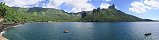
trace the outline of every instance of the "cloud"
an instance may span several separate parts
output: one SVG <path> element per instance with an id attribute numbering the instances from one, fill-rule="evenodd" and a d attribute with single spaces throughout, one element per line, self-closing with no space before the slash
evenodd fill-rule
<path id="1" fill-rule="evenodd" d="M 149 7 L 144 5 L 142 2 L 135 1 L 131 3 L 131 6 L 134 6 L 131 8 L 129 8 L 129 10 L 137 13 L 144 13 L 148 10 L 146 9 L 152 9 Z"/>
<path id="2" fill-rule="evenodd" d="M 110 5 L 108 3 L 102 3 L 100 6 L 100 8 L 104 9 L 102 8 L 107 9 Z"/>
<path id="3" fill-rule="evenodd" d="M 146 10 L 150 10 L 159 9 L 159 1 L 155 0 L 146 0 L 139 2 L 140 1 L 135 1 L 131 3 L 131 5 L 132 7 L 128 9 L 131 11 L 137 13 L 144 13 L 148 11 Z"/>
<path id="4" fill-rule="evenodd" d="M 94 9 L 96 7 L 94 6 L 90 3 L 88 2 L 93 0 L 3 0 L 1 1 L 7 3 L 5 4 L 11 7 L 21 7 L 25 8 L 32 7 L 40 7 L 49 8 L 53 8 L 60 9 L 58 8 L 62 5 L 65 5 L 72 8 L 71 11 L 72 12 L 76 12 L 85 11 L 89 11 Z"/>
<path id="5" fill-rule="evenodd" d="M 113 1 L 111 0 L 102 0 L 108 2 Z"/>
<path id="6" fill-rule="evenodd" d="M 108 1 L 112 1 L 110 0 L 105 0 Z"/>
<path id="7" fill-rule="evenodd" d="M 37 3 L 44 1 L 45 0 L 33 0 L 35 1 L 31 0 L 2 0 L 3 3 L 4 1 L 6 5 L 13 7 L 13 6 L 16 7 L 29 7 L 29 5 L 36 5 L 37 7 Z"/>
<path id="8" fill-rule="evenodd" d="M 47 7 L 49 7 L 58 8 L 61 4 L 62 6 L 62 4 L 67 6 L 72 7 L 71 13 L 72 12 L 76 12 L 85 11 L 89 11 L 94 9 L 96 7 L 94 6 L 90 3 L 87 3 L 92 0 L 54 0 L 50 2 Z"/>
<path id="9" fill-rule="evenodd" d="M 149 7 L 159 8 L 159 0 L 145 0 L 144 3 L 146 5 L 151 6 Z"/>

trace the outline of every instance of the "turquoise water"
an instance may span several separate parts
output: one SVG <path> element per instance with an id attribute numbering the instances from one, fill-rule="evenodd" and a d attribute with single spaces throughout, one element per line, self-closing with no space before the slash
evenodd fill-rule
<path id="1" fill-rule="evenodd" d="M 55 22 L 51 23 L 27 23 L 18 27 L 7 29 L 3 35 L 4 36 L 10 40 L 159 40 L 159 23 L 157 22 Z M 143 35 L 146 33 L 152 33 L 152 35 L 147 36 Z M 62 31 L 67 30 L 69 31 L 69 33 L 65 33 Z M 94 29 L 89 29 L 92 27 Z"/>

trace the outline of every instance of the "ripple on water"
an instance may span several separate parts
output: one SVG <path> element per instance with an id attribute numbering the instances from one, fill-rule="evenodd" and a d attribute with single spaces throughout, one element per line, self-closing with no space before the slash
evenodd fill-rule
<path id="1" fill-rule="evenodd" d="M 22 25 L 20 25 L 20 27 L 13 28 L 11 29 L 7 29 L 5 34 L 4 32 L 4 36 L 9 39 L 14 40 L 159 40 L 159 27 L 158 27 L 159 25 L 156 25 L 156 23 L 145 23 L 135 22 L 131 23 L 127 22 L 122 23 L 124 22 L 119 23 L 121 22 L 115 23 L 116 22 L 110 23 L 104 22 L 100 23 L 92 22 L 85 23 L 79 22 L 63 22 L 65 23 L 61 22 L 60 23 L 56 22 L 58 23 L 29 23 Z M 143 34 L 147 32 L 151 32 L 153 34 L 149 36 L 146 36 Z M 63 30 L 69 30 L 69 33 L 63 33 Z M 88 29 L 91 27 L 93 27 L 93 29 Z M 144 25 L 146 24 L 146 26 L 142 26 Z M 159 24 L 158 22 L 157 24 Z M 147 25 L 148 24 L 150 25 Z"/>

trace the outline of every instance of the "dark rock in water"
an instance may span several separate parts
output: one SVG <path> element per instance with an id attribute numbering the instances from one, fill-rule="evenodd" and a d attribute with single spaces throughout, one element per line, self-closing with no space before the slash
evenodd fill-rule
<path id="1" fill-rule="evenodd" d="M 145 33 L 145 36 L 147 36 L 151 35 L 151 33 Z"/>
<path id="2" fill-rule="evenodd" d="M 69 31 L 68 30 L 64 30 L 64 33 L 69 33 Z"/>

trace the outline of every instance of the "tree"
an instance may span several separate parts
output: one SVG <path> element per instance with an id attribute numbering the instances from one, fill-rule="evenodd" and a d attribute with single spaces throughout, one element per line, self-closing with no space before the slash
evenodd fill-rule
<path id="1" fill-rule="evenodd" d="M 6 14 L 6 13 L 7 9 L 6 11 L 7 6 L 5 6 L 5 3 L 1 2 L 0 5 L 0 16 L 5 16 Z"/>
<path id="2" fill-rule="evenodd" d="M 34 15 L 37 15 L 37 12 L 34 12 Z"/>

